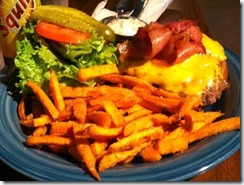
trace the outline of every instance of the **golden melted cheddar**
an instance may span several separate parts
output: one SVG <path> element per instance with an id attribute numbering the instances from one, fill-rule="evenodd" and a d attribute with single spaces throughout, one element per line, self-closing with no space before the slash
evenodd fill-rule
<path id="1" fill-rule="evenodd" d="M 191 57 L 183 62 L 169 67 L 159 67 L 152 64 L 151 61 L 141 61 L 129 63 L 130 62 L 125 62 L 122 67 L 129 75 L 136 76 L 152 84 L 157 84 L 162 88 L 166 90 L 178 93 L 181 95 L 200 94 L 205 90 L 207 86 L 212 86 L 216 79 L 222 79 L 223 77 L 220 66 L 220 62 L 225 61 L 226 58 L 223 47 L 217 42 L 211 39 L 207 36 L 203 34 L 202 42 L 206 49 L 206 54 L 196 54 Z"/>

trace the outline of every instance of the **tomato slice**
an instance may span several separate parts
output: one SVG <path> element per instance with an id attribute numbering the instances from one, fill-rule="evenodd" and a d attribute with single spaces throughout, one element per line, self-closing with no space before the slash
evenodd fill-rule
<path id="1" fill-rule="evenodd" d="M 62 27 L 58 25 L 53 24 L 48 22 L 41 21 L 37 23 L 36 30 L 37 34 L 48 39 L 58 42 L 60 42 L 68 44 L 76 44 L 84 42 L 87 38 L 88 39 L 92 37 L 92 35 L 88 33 L 85 33 L 73 30 L 68 28 Z"/>

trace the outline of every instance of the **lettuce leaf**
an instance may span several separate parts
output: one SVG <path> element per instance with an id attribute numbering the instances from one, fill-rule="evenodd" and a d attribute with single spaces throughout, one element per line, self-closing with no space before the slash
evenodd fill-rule
<path id="1" fill-rule="evenodd" d="M 98 37 L 94 33 L 92 39 L 89 39 L 83 43 L 77 45 L 63 44 L 58 43 L 51 41 L 46 41 L 35 33 L 35 28 L 36 22 L 28 21 L 21 32 L 25 39 L 16 42 L 17 53 L 16 57 L 14 61 L 16 66 L 19 70 L 18 77 L 19 77 L 19 81 L 16 85 L 20 90 L 21 93 L 28 91 L 28 89 L 25 85 L 27 81 L 31 80 L 43 87 L 50 77 L 50 69 L 54 69 L 59 79 L 60 83 L 63 83 L 67 85 L 74 85 L 79 84 L 78 77 L 78 72 L 79 68 L 83 68 L 97 65 L 101 65 L 105 64 L 112 63 L 118 64 L 117 56 L 116 54 L 117 50 L 115 45 L 111 43 L 106 45 L 103 37 Z M 91 86 L 95 84 L 94 80 L 85 83 L 85 85 Z"/>

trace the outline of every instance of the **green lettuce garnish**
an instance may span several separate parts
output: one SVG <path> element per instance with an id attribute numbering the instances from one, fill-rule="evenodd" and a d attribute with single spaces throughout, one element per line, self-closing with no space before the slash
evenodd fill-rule
<path id="1" fill-rule="evenodd" d="M 92 66 L 113 63 L 118 64 L 116 52 L 117 52 L 116 46 L 112 43 L 106 44 L 104 38 L 93 33 L 93 37 L 80 44 L 75 45 L 67 44 L 63 44 L 57 43 L 53 41 L 47 42 L 42 38 L 35 33 L 35 29 L 36 23 L 32 21 L 28 21 L 21 32 L 25 39 L 16 42 L 17 55 L 14 61 L 16 66 L 19 70 L 19 82 L 15 84 L 20 90 L 21 93 L 28 91 L 28 89 L 25 85 L 27 81 L 31 80 L 35 82 L 41 86 L 50 79 L 50 69 L 55 70 L 60 82 L 68 85 L 72 85 L 79 84 L 78 77 L 78 72 L 79 68 L 84 68 Z M 95 84 L 95 80 L 93 80 L 85 83 L 85 84 L 90 86 Z"/>

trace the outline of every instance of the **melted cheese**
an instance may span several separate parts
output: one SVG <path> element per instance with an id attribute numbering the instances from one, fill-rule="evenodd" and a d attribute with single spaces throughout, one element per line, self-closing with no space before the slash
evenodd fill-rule
<path id="1" fill-rule="evenodd" d="M 206 54 L 204 55 L 196 54 L 191 57 L 185 61 L 181 63 L 168 67 L 161 68 L 152 64 L 151 61 L 140 61 L 133 63 L 127 64 L 126 68 L 126 72 L 130 75 L 136 76 L 152 84 L 157 84 L 162 88 L 166 90 L 179 93 L 180 95 L 201 94 L 205 90 L 207 86 L 213 85 L 214 79 L 219 78 L 223 78 L 220 66 L 220 62 L 226 60 L 226 58 L 223 47 L 217 42 L 211 39 L 205 35 L 203 36 L 202 42 L 206 49 Z"/>

